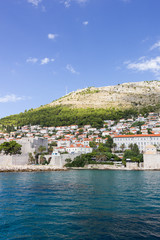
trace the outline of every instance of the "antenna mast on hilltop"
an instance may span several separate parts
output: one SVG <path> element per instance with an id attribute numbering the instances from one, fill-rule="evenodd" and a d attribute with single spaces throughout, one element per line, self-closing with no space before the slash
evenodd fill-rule
<path id="1" fill-rule="evenodd" d="M 68 94 L 68 90 L 66 86 L 66 96 Z"/>

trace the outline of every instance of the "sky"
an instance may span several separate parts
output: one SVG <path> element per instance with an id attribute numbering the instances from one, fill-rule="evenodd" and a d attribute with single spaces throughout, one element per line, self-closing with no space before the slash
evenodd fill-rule
<path id="1" fill-rule="evenodd" d="M 97 87 L 113 85 L 129 82 L 160 80 L 160 13 L 159 15 L 160 4 L 160 0 L 1 0 L 0 3 L 0 110 L 0 118 L 44 105 L 75 90 L 93 86 Z"/>

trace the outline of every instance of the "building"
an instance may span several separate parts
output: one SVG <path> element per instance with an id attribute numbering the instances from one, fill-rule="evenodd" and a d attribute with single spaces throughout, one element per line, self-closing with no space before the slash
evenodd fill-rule
<path id="1" fill-rule="evenodd" d="M 144 162 L 143 163 L 144 169 L 160 169 L 160 154 L 158 153 L 157 152 L 156 147 L 152 145 L 148 145 L 147 147 L 146 145 L 146 149 L 144 155 L 143 153 L 143 158 Z"/>
<path id="2" fill-rule="evenodd" d="M 159 147 L 160 145 L 160 134 L 139 134 L 137 135 L 118 135 L 113 137 L 113 141 L 116 145 L 116 150 L 122 150 L 121 146 L 124 144 L 124 150 L 127 149 L 129 149 L 129 145 L 132 144 L 137 144 L 139 148 L 140 152 L 144 152 L 147 145 L 155 145 Z"/>
<path id="3" fill-rule="evenodd" d="M 22 154 L 26 154 L 31 153 L 38 152 L 39 147 L 42 146 L 46 148 L 46 152 L 48 148 L 48 140 L 40 137 L 36 137 L 34 138 L 23 138 L 19 140 L 17 140 L 17 144 L 18 143 L 22 145 L 21 152 L 22 150 Z"/>
<path id="4" fill-rule="evenodd" d="M 68 139 L 61 139 L 57 141 L 57 146 L 60 147 L 69 147 L 71 145 L 71 141 Z"/>
<path id="5" fill-rule="evenodd" d="M 71 154 L 75 153 L 79 153 L 84 154 L 91 153 L 93 149 L 91 147 L 87 146 L 85 146 L 81 144 L 74 145 L 72 144 L 71 146 L 66 148 L 66 151 L 69 153 L 73 153 Z"/>

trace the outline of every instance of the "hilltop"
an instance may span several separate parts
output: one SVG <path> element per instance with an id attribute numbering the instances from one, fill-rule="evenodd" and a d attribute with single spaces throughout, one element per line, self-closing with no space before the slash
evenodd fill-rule
<path id="1" fill-rule="evenodd" d="M 109 107 L 120 108 L 125 109 L 133 107 L 140 107 L 149 105 L 154 106 L 160 102 L 160 81 L 144 81 L 146 82 L 141 82 L 127 83 L 119 84 L 115 86 L 97 87 L 91 87 L 79 90 L 72 92 L 61 98 L 47 105 L 48 106 L 55 106 L 60 105 L 71 106 L 75 108 L 104 108 Z"/>
<path id="2" fill-rule="evenodd" d="M 99 87 L 91 87 L 75 91 L 68 94 L 63 97 L 48 104 L 35 109 L 28 110 L 23 113 L 13 115 L 0 119 L 0 125 L 14 125 L 21 126 L 29 124 L 34 125 L 38 124 L 44 126 L 52 126 L 77 124 L 81 126 L 85 124 L 90 124 L 93 126 L 98 127 L 102 126 L 104 120 L 109 119 L 117 120 L 121 118 L 125 118 L 135 116 L 140 113 L 145 114 L 151 111 L 159 111 L 160 107 L 160 81 L 141 82 L 127 83 L 119 84 L 115 86 Z"/>

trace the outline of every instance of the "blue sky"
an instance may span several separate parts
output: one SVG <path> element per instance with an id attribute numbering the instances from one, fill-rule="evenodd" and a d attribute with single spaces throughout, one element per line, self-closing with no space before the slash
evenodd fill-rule
<path id="1" fill-rule="evenodd" d="M 97 87 L 118 84 L 126 82 L 146 81 L 160 79 L 160 13 L 159 15 L 160 4 L 160 0 L 6 0 L 0 2 L 0 110 L 0 118 L 12 114 L 22 112 L 26 109 L 34 108 L 48 103 L 72 91 L 86 87 L 93 86 Z"/>

